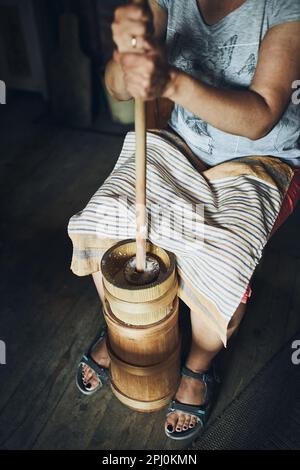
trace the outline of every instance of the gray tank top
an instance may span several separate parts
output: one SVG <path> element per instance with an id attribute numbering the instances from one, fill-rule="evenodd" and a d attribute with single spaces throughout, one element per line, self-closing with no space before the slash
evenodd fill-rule
<path id="1" fill-rule="evenodd" d="M 168 22 L 166 43 L 169 63 L 179 69 L 204 82 L 217 87 L 232 89 L 248 88 L 253 78 L 257 64 L 260 45 L 267 31 L 274 26 L 287 22 L 300 20 L 300 0 L 246 0 L 241 6 L 214 25 L 208 26 L 203 19 L 196 0 L 157 0 L 158 4 L 168 11 Z M 292 102 L 279 122 L 268 135 L 256 141 L 240 136 L 236 136 L 217 129 L 176 103 L 168 124 L 184 139 L 196 155 L 211 166 L 236 158 L 252 155 L 271 155 L 286 160 L 292 165 L 300 166 L 300 147 L 299 143 L 300 125 L 300 105 Z"/>

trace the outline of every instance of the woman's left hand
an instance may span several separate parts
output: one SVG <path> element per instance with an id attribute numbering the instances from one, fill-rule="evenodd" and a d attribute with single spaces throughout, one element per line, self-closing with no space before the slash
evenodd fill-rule
<path id="1" fill-rule="evenodd" d="M 139 98 L 145 100 L 153 100 L 163 95 L 166 89 L 170 79 L 169 67 L 163 49 L 157 46 L 152 46 L 150 42 L 146 50 L 140 52 L 130 53 L 120 53 L 117 51 L 114 52 L 114 60 L 120 64 L 123 70 L 125 85 L 128 92 L 134 99 Z"/>

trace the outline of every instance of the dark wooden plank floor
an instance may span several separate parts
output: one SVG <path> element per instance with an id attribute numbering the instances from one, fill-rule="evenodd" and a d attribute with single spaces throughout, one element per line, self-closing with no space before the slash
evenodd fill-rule
<path id="1" fill-rule="evenodd" d="M 7 365 L 0 367 L 0 449 L 157 449 L 179 448 L 183 445 L 165 439 L 163 429 L 164 411 L 149 415 L 132 412 L 119 403 L 107 388 L 91 398 L 83 397 L 74 386 L 74 375 L 77 361 L 103 321 L 95 289 L 88 278 L 76 278 L 70 271 L 71 245 L 65 229 L 70 216 L 81 209 L 112 169 L 122 146 L 122 138 L 60 129 L 43 124 L 37 119 L 41 111 L 39 100 L 22 98 L 6 106 L 0 117 L 1 141 L 1 249 L 2 261 L 0 294 L 1 298 L 0 338 L 7 343 Z M 212 420 L 231 401 L 275 352 L 300 329 L 300 263 L 299 228 L 300 214 L 299 209 L 268 246 L 262 263 L 255 278 L 255 290 L 240 331 L 219 359 L 223 382 Z"/>

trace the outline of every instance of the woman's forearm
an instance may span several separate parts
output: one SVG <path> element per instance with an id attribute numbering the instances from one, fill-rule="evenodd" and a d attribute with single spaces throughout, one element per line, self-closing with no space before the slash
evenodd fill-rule
<path id="1" fill-rule="evenodd" d="M 126 89 L 121 65 L 117 63 L 114 59 L 111 59 L 106 66 L 105 71 L 105 84 L 108 91 L 111 96 L 120 101 L 126 101 L 132 98 Z"/>
<path id="2" fill-rule="evenodd" d="M 219 89 L 203 83 L 184 73 L 176 70 L 171 71 L 171 80 L 165 92 L 164 96 L 170 99 L 218 129 L 231 134 L 238 135 L 254 140 L 261 138 L 269 132 L 275 124 L 273 114 L 267 103 L 262 96 L 250 90 L 231 90 Z"/>

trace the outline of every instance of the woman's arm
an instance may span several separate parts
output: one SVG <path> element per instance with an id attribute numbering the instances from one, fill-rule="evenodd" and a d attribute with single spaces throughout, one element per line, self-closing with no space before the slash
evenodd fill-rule
<path id="1" fill-rule="evenodd" d="M 110 94 L 120 101 L 132 99 L 132 95 L 128 91 L 124 75 L 124 71 L 118 54 L 139 54 L 144 45 L 147 47 L 147 33 L 150 23 L 154 25 L 154 38 L 160 43 L 164 42 L 167 25 L 167 12 L 157 4 L 156 0 L 149 0 L 149 5 L 151 9 L 152 15 L 133 5 L 117 8 L 115 12 L 114 22 L 112 26 L 113 34 L 113 39 L 117 46 L 117 52 L 114 56 L 108 63 L 105 70 L 105 84 Z M 132 35 L 137 38 L 137 47 L 136 51 L 132 49 L 131 42 Z"/>
<path id="2" fill-rule="evenodd" d="M 268 134 L 280 119 L 286 108 L 293 92 L 292 83 L 300 77 L 300 22 L 292 22 L 273 27 L 267 34 L 261 46 L 256 72 L 252 82 L 248 90 L 236 91 L 218 89 L 203 83 L 184 73 L 177 70 L 172 70 L 169 83 L 165 91 L 164 96 L 179 104 L 213 126 L 225 132 L 246 137 L 253 140 L 259 139 Z"/>

